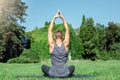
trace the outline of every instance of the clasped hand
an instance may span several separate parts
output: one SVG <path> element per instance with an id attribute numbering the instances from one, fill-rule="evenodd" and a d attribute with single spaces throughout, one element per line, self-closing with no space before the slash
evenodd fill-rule
<path id="1" fill-rule="evenodd" d="M 61 12 L 60 11 L 59 9 L 54 17 L 55 19 L 58 18 L 64 19 L 64 18 Z"/>

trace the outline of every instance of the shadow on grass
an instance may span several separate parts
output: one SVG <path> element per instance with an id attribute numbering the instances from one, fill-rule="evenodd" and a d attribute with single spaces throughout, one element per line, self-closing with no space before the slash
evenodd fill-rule
<path id="1" fill-rule="evenodd" d="M 35 75 L 31 76 L 24 76 L 18 75 L 20 76 L 16 76 L 16 78 L 54 78 L 52 79 L 57 78 L 59 77 L 53 77 L 41 76 L 33 76 Z M 61 77 L 64 78 L 92 78 L 97 76 L 86 75 L 82 75 L 78 74 L 79 75 L 74 75 L 70 77 Z"/>

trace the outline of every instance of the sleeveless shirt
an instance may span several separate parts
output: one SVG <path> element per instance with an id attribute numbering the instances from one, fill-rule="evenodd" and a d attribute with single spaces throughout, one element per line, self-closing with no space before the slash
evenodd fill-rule
<path id="1" fill-rule="evenodd" d="M 65 49 L 64 43 L 62 43 L 60 47 L 55 43 L 54 42 L 54 47 L 53 51 L 50 56 L 51 57 L 51 61 L 52 65 L 49 71 L 49 75 L 55 77 L 65 77 L 69 75 L 69 70 L 68 70 L 66 62 L 67 62 L 67 53 Z"/>

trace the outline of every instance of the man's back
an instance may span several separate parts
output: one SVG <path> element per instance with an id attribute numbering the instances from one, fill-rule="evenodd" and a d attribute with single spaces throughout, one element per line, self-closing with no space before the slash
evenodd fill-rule
<path id="1" fill-rule="evenodd" d="M 60 77 L 64 77 L 69 75 L 69 71 L 66 64 L 67 60 L 67 53 L 65 49 L 64 43 L 62 43 L 60 47 L 55 43 L 54 44 L 54 48 L 52 53 L 51 54 L 51 60 L 52 66 L 49 71 L 50 76 Z"/>

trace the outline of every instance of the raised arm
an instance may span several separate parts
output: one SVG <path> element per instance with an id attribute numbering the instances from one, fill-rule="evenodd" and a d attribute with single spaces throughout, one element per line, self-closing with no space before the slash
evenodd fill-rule
<path id="1" fill-rule="evenodd" d="M 58 12 L 53 18 L 48 29 L 48 43 L 50 47 L 52 47 L 54 43 L 54 41 L 52 35 L 52 30 L 54 26 L 54 23 L 55 19 L 59 17 L 58 14 Z"/>
<path id="2" fill-rule="evenodd" d="M 68 44 L 69 46 L 70 37 L 69 28 L 65 19 L 61 13 L 60 14 L 60 18 L 62 19 L 64 26 L 66 30 L 65 33 L 65 37 L 64 42 L 67 48 Z"/>
<path id="3" fill-rule="evenodd" d="M 53 18 L 48 29 L 48 43 L 50 47 L 51 45 L 52 44 L 53 44 L 52 31 L 54 24 L 54 22 L 55 18 Z"/>

